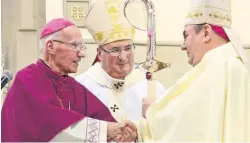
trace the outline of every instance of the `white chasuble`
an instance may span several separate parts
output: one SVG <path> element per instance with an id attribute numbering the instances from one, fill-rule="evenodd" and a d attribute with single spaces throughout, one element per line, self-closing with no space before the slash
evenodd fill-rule
<path id="1" fill-rule="evenodd" d="M 130 120 L 134 122 L 139 121 L 142 117 L 142 100 L 147 94 L 147 82 L 145 78 L 145 74 L 138 69 L 133 69 L 131 73 L 123 80 L 115 79 L 109 76 L 102 68 L 100 63 L 96 63 L 95 65 L 91 67 L 83 74 L 76 77 L 76 80 L 86 87 L 106 105 L 109 109 L 113 116 L 117 121 Z M 157 93 L 157 97 L 163 95 L 165 89 L 164 89 L 163 85 L 158 82 L 156 87 Z"/>
<path id="2" fill-rule="evenodd" d="M 231 43 L 228 43 L 214 49 L 205 54 L 201 62 L 187 73 L 172 87 L 168 90 L 165 96 L 150 106 L 146 114 L 147 120 L 143 120 L 138 127 L 144 142 L 208 142 L 250 142 L 250 85 L 249 74 L 246 68 L 234 49 Z"/>

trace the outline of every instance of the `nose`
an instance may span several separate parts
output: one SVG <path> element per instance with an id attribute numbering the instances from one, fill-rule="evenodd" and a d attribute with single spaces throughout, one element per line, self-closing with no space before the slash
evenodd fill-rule
<path id="1" fill-rule="evenodd" d="M 80 50 L 78 53 L 78 57 L 84 58 L 86 55 L 85 51 L 84 50 Z"/>
<path id="2" fill-rule="evenodd" d="M 181 46 L 181 50 L 186 50 L 187 48 L 185 44 L 182 44 Z"/>
<path id="3" fill-rule="evenodd" d="M 124 50 L 121 50 L 121 51 L 118 56 L 119 59 L 121 60 L 125 60 L 126 56 L 126 54 Z"/>

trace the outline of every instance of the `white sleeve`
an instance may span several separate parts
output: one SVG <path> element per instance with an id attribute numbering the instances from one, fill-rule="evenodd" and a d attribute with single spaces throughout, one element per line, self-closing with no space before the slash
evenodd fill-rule
<path id="1" fill-rule="evenodd" d="M 165 95 L 166 88 L 164 87 L 162 83 L 157 80 L 156 81 L 156 97 L 157 99 Z"/>
<path id="2" fill-rule="evenodd" d="M 53 142 L 106 142 L 107 140 L 107 122 L 94 119 L 86 117 L 82 120 L 72 125 L 58 134 L 58 135 L 51 140 Z"/>

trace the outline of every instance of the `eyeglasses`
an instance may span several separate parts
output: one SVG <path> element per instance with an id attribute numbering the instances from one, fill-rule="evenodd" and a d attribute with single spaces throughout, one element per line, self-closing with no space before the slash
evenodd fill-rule
<path id="1" fill-rule="evenodd" d="M 75 51 L 86 50 L 86 45 L 84 43 L 78 42 L 71 42 L 73 43 L 66 42 L 59 40 L 52 40 L 52 41 L 60 43 L 67 45 L 68 45 L 72 46 Z"/>
<path id="2" fill-rule="evenodd" d="M 100 49 L 109 54 L 112 56 L 119 56 L 123 50 L 125 53 L 126 54 L 132 53 L 132 52 L 135 48 L 134 44 L 130 45 L 125 47 L 126 48 L 114 47 L 110 50 L 105 49 L 101 46 L 99 46 Z"/>

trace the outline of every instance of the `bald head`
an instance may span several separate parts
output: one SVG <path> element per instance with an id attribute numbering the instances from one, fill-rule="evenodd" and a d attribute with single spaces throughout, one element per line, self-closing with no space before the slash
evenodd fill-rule
<path id="1" fill-rule="evenodd" d="M 81 42 L 83 43 L 82 35 L 80 29 L 78 28 L 74 25 L 70 26 L 69 26 L 59 31 L 59 36 L 63 39 L 69 41 L 77 42 Z"/>

